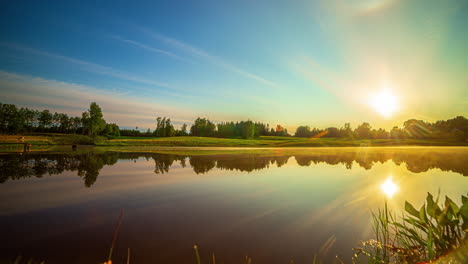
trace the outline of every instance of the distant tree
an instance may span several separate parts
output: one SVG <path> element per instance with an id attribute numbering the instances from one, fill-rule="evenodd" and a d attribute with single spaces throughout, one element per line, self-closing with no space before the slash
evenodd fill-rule
<path id="1" fill-rule="evenodd" d="M 187 134 L 187 124 L 184 123 L 181 127 L 179 131 L 179 136 L 186 136 Z"/>
<path id="2" fill-rule="evenodd" d="M 241 133 L 241 137 L 245 139 L 249 138 L 253 138 L 255 135 L 255 125 L 252 121 L 248 120 L 249 121 L 244 121 L 240 122 Z"/>
<path id="3" fill-rule="evenodd" d="M 157 117 L 156 120 L 156 127 L 153 133 L 155 137 L 156 136 L 161 136 L 162 124 L 162 117 Z"/>
<path id="4" fill-rule="evenodd" d="M 371 131 L 371 127 L 369 123 L 364 122 L 355 129 L 355 133 L 358 138 L 363 139 L 370 139 L 372 136 Z"/>
<path id="5" fill-rule="evenodd" d="M 348 138 L 352 138 L 354 137 L 352 129 L 350 123 L 345 123 L 343 128 L 342 128 L 340 132 L 341 136 L 341 137 Z"/>
<path id="6" fill-rule="evenodd" d="M 186 136 L 188 135 L 187 130 L 187 124 L 184 123 L 181 127 L 180 129 L 176 129 L 175 132 L 175 136 Z"/>
<path id="7" fill-rule="evenodd" d="M 61 113 L 56 114 L 58 115 L 54 115 L 57 121 L 58 127 L 58 132 L 62 133 L 66 133 L 70 130 L 71 124 L 70 118 L 69 118 L 67 114 Z"/>
<path id="8" fill-rule="evenodd" d="M 278 133 L 284 131 L 284 129 L 279 123 L 276 127 L 276 128 L 275 132 Z"/>
<path id="9" fill-rule="evenodd" d="M 170 137 L 175 135 L 176 133 L 176 131 L 171 123 L 171 122 L 170 118 L 162 117 L 157 117 L 156 120 L 156 127 L 153 133 L 154 136 L 161 137 Z"/>
<path id="10" fill-rule="evenodd" d="M 119 129 L 120 136 L 137 137 L 142 136 L 141 132 L 139 130 L 133 129 Z M 152 134 L 150 131 L 149 134 L 150 137 Z M 144 135 L 147 136 L 149 136 L 148 135 Z"/>
<path id="11" fill-rule="evenodd" d="M 274 128 L 271 128 L 270 131 L 269 135 L 272 136 L 276 135 L 276 132 Z"/>
<path id="12" fill-rule="evenodd" d="M 432 132 L 431 125 L 427 123 L 422 120 L 421 120 L 412 119 L 408 120 L 403 123 L 403 127 L 406 134 L 411 138 L 426 138 L 431 137 Z"/>
<path id="13" fill-rule="evenodd" d="M 102 111 L 100 107 L 94 102 L 90 103 L 90 107 L 87 112 L 83 112 L 82 117 L 82 121 L 84 128 L 84 133 L 88 134 L 88 136 L 94 136 L 99 134 L 105 129 L 106 125 L 106 123 L 103 117 Z"/>
<path id="14" fill-rule="evenodd" d="M 110 123 L 112 124 L 106 124 L 104 131 L 103 130 L 102 135 L 112 138 L 119 137 L 120 135 L 120 131 L 119 126 L 114 123 Z"/>
<path id="15" fill-rule="evenodd" d="M 174 136 L 175 134 L 175 130 L 172 124 L 171 123 L 170 117 L 169 119 L 168 117 L 165 121 L 165 136 L 170 137 Z"/>
<path id="16" fill-rule="evenodd" d="M 276 136 L 289 136 L 287 129 L 286 129 L 282 126 L 278 124 L 276 127 L 275 132 L 274 132 Z"/>
<path id="17" fill-rule="evenodd" d="M 50 112 L 49 110 L 42 110 L 44 111 L 40 112 L 38 120 L 39 122 L 39 127 L 43 129 L 49 128 L 51 126 L 53 118 L 53 116 Z"/>
<path id="18" fill-rule="evenodd" d="M 384 129 L 380 128 L 377 130 L 373 129 L 372 132 L 372 138 L 377 139 L 382 139 L 389 138 L 389 133 Z"/>
<path id="19" fill-rule="evenodd" d="M 406 137 L 404 132 L 401 129 L 396 126 L 394 126 L 390 132 L 390 137 L 396 139 L 401 139 Z"/>
<path id="20" fill-rule="evenodd" d="M 224 122 L 217 124 L 217 135 L 218 137 L 227 138 L 234 138 L 236 135 L 236 127 L 238 124 L 239 123 L 235 124 L 234 122 Z"/>
<path id="21" fill-rule="evenodd" d="M 15 133 L 22 128 L 22 124 L 23 124 L 21 117 L 18 110 L 16 106 L 11 104 L 4 104 L 0 105 L 0 131 L 4 133 Z"/>
<path id="22" fill-rule="evenodd" d="M 98 135 L 115 136 L 119 134 L 126 136 L 180 136 L 187 135 L 187 124 L 183 125 L 179 130 L 175 130 L 169 118 L 159 116 L 156 120 L 156 128 L 153 133 L 149 132 L 141 133 L 136 126 L 135 130 L 124 129 L 120 130 L 116 124 L 106 124 L 99 106 L 94 101 L 88 110 L 82 113 L 82 117 L 71 117 L 66 114 L 57 112 L 53 114 L 47 109 L 39 111 L 13 105 L 0 103 L 0 133 L 45 132 L 74 133 L 86 134 L 92 136 Z M 372 129 L 368 123 L 363 123 L 353 131 L 349 123 L 345 123 L 343 127 L 339 129 L 331 127 L 324 129 L 301 126 L 296 129 L 295 136 L 302 137 L 323 137 L 380 139 L 389 138 L 399 139 L 408 138 L 443 138 L 464 141 L 468 140 L 468 120 L 461 115 L 451 119 L 438 121 L 433 123 L 415 119 L 410 119 L 404 122 L 402 129 L 395 127 L 388 132 L 384 129 Z M 273 136 L 289 136 L 287 129 L 280 125 L 272 128 L 267 124 L 252 121 L 228 122 L 222 122 L 216 125 L 206 118 L 198 118 L 190 129 L 190 133 L 195 136 L 201 136 L 233 138 L 250 138 L 268 135 Z"/>
<path id="23" fill-rule="evenodd" d="M 254 137 L 265 136 L 269 134 L 269 125 L 267 124 L 256 122 L 258 123 L 254 123 L 255 129 L 255 133 Z"/>
<path id="24" fill-rule="evenodd" d="M 340 132 L 338 128 L 334 127 L 330 127 L 326 129 L 327 133 L 326 133 L 325 137 L 332 138 L 336 138 L 340 137 Z"/>
<path id="25" fill-rule="evenodd" d="M 83 112 L 82 114 L 81 121 L 83 128 L 82 126 L 82 130 L 83 134 L 91 134 L 91 132 L 90 117 L 88 112 Z"/>
<path id="26" fill-rule="evenodd" d="M 205 118 L 197 118 L 192 126 L 190 130 L 191 135 L 194 136 L 208 137 L 213 136 L 216 134 L 216 127 L 214 123 L 213 123 L 209 120 Z"/>
<path id="27" fill-rule="evenodd" d="M 296 130 L 294 136 L 299 137 L 311 137 L 311 131 L 309 126 L 299 126 Z"/>
<path id="28" fill-rule="evenodd" d="M 38 115 L 38 111 L 31 110 L 27 108 L 22 108 L 19 110 L 21 117 L 22 115 L 22 121 L 24 126 L 24 130 L 27 131 L 32 131 L 34 127 L 37 122 Z"/>
<path id="29" fill-rule="evenodd" d="M 74 118 L 70 118 L 70 126 L 72 133 L 81 133 L 80 129 L 81 130 L 83 129 L 83 125 L 82 118 L 78 117 L 72 117 Z"/>

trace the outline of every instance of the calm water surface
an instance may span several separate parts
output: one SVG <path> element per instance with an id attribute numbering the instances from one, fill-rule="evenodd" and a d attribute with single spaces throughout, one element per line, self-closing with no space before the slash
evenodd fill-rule
<path id="1" fill-rule="evenodd" d="M 131 263 L 195 263 L 193 245 L 198 244 L 203 259 L 214 252 L 218 261 L 226 263 L 242 263 L 246 255 L 252 256 L 254 263 L 289 263 L 292 258 L 298 263 L 310 263 L 315 252 L 327 261 L 339 256 L 342 260 L 349 260 L 358 242 L 372 237 L 369 210 L 383 207 L 385 196 L 380 185 L 389 178 L 398 186 L 397 192 L 387 201 L 393 210 L 400 211 L 406 200 L 418 207 L 423 203 L 427 192 L 449 196 L 460 204 L 460 196 L 468 191 L 468 148 L 339 148 L 335 149 L 268 150 L 263 153 L 208 155 L 190 151 L 190 155 L 161 154 L 154 151 L 147 153 L 99 151 L 95 150 L 80 152 L 33 152 L 22 154 L 0 154 L 0 257 L 7 261 L 19 255 L 47 260 L 47 263 L 97 263 L 106 260 L 121 208 L 124 214 L 113 258 L 115 263 L 125 263 L 128 247 L 131 251 Z"/>

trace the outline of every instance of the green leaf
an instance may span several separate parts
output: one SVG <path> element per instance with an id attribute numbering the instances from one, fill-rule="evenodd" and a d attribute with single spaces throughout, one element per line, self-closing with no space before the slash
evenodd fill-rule
<path id="1" fill-rule="evenodd" d="M 426 214 L 425 205 L 423 204 L 419 212 L 419 218 L 422 222 L 426 224 L 428 223 L 428 219 Z"/>
<path id="2" fill-rule="evenodd" d="M 419 211 L 416 210 L 409 202 L 405 201 L 405 210 L 412 215 L 416 217 L 419 217 Z"/>
<path id="3" fill-rule="evenodd" d="M 450 208 L 451 209 L 453 214 L 456 215 L 458 214 L 459 208 L 448 196 L 446 196 L 445 205 L 445 206 Z"/>
<path id="4" fill-rule="evenodd" d="M 432 194 L 428 193 L 426 200 L 427 202 L 427 214 L 433 218 L 435 218 L 440 214 L 441 210 L 437 203 L 435 202 L 434 202 Z"/>
<path id="5" fill-rule="evenodd" d="M 462 202 L 463 204 L 467 204 L 468 202 L 468 197 L 467 197 L 463 195 L 462 196 Z"/>
<path id="6" fill-rule="evenodd" d="M 426 199 L 427 203 L 427 212 L 429 216 L 434 217 L 435 217 L 435 206 L 436 206 L 434 202 L 432 194 L 430 194 L 429 191 Z"/>
<path id="7" fill-rule="evenodd" d="M 442 213 L 442 214 L 439 215 L 437 219 L 438 224 L 443 227 L 447 225 L 448 221 L 447 214 L 446 215 L 446 211 L 445 209 Z"/>
<path id="8" fill-rule="evenodd" d="M 435 251 L 434 253 L 433 248 L 434 240 L 431 232 L 430 234 L 429 232 L 427 242 L 427 247 L 429 258 L 429 259 L 433 259 L 435 256 Z"/>
<path id="9" fill-rule="evenodd" d="M 468 203 L 466 203 L 462 205 L 459 211 L 459 212 L 462 217 L 464 221 L 464 222 L 468 222 Z"/>

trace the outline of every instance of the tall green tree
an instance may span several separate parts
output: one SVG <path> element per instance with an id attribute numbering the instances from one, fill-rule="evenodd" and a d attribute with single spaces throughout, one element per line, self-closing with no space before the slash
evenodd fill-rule
<path id="1" fill-rule="evenodd" d="M 83 127 L 84 133 L 88 134 L 88 136 L 93 136 L 97 135 L 102 132 L 105 128 L 106 126 L 106 122 L 103 118 L 102 110 L 101 109 L 97 104 L 96 102 L 92 102 L 88 111 L 83 113 L 82 116 Z"/>
<path id="2" fill-rule="evenodd" d="M 215 136 L 216 130 L 216 125 L 209 120 L 205 118 L 197 118 L 191 128 L 190 131 L 192 136 L 210 137 Z"/>
<path id="3" fill-rule="evenodd" d="M 241 137 L 245 139 L 249 138 L 253 138 L 255 135 L 255 125 L 252 121 L 248 120 L 249 121 L 244 121 L 240 122 L 241 136 Z"/>
<path id="4" fill-rule="evenodd" d="M 165 121 L 165 136 L 167 137 L 171 137 L 175 135 L 175 130 L 172 124 L 171 123 L 170 117 L 169 119 L 168 117 Z"/>
<path id="5" fill-rule="evenodd" d="M 154 136 L 161 137 L 170 137 L 175 135 L 176 133 L 176 131 L 171 123 L 171 122 L 170 118 L 162 117 L 157 117 L 156 120 L 156 127 L 153 133 Z"/>

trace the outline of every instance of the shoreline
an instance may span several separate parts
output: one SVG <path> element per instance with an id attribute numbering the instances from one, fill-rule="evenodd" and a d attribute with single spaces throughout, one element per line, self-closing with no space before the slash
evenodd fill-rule
<path id="1" fill-rule="evenodd" d="M 109 139 L 100 137 L 94 138 L 90 138 L 86 136 L 70 134 L 20 134 L 18 135 L 0 135 L 0 149 L 22 148 L 26 144 L 31 144 L 31 148 L 39 148 L 52 146 L 63 147 L 74 145 L 81 146 L 108 147 L 141 147 L 170 148 L 179 149 L 186 148 L 191 149 L 195 148 L 232 149 L 263 149 L 274 148 L 278 149 L 307 148 L 325 148 L 388 147 L 468 147 L 468 141 L 459 141 L 452 139 L 360 139 L 356 140 L 345 138 L 309 138 L 287 137 L 271 137 L 267 136 L 263 137 L 248 139 L 224 138 L 183 136 L 184 137 L 121 137 L 113 139 Z M 20 140 L 19 137 L 24 137 L 24 140 Z"/>

